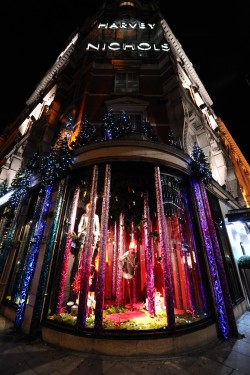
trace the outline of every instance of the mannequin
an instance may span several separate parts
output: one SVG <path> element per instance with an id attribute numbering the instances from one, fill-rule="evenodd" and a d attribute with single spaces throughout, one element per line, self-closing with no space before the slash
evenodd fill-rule
<path id="1" fill-rule="evenodd" d="M 129 250 L 124 253 L 119 259 L 119 264 L 123 271 L 122 275 L 124 279 L 124 304 L 126 304 L 126 300 L 127 294 L 127 292 L 129 297 L 131 308 L 132 311 L 133 309 L 133 281 L 135 280 L 131 280 L 135 277 L 135 270 L 137 266 L 136 259 L 136 246 L 134 242 L 135 241 L 131 241 L 129 246 Z"/>
<path id="2" fill-rule="evenodd" d="M 90 203 L 87 203 L 86 207 L 86 211 L 81 217 L 78 227 L 78 238 L 81 245 L 80 246 L 80 256 L 82 252 L 86 238 L 86 236 L 88 221 L 90 207 Z M 95 214 L 94 217 L 94 224 L 93 235 L 92 254 L 93 254 L 95 250 L 97 243 L 99 239 L 100 229 L 99 218 L 97 214 Z"/>

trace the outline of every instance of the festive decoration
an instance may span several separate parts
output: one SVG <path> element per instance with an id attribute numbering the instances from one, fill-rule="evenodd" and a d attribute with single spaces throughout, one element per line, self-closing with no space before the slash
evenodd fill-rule
<path id="1" fill-rule="evenodd" d="M 82 146 L 94 143 L 98 140 L 95 126 L 89 123 L 88 119 L 86 117 L 81 121 L 80 131 L 74 145 L 76 147 L 74 148 L 82 147 Z"/>
<path id="2" fill-rule="evenodd" d="M 124 243 L 124 214 L 122 213 L 120 214 L 119 223 L 119 230 L 118 237 L 119 235 L 118 246 L 118 251 L 117 260 L 119 260 L 123 253 L 125 252 L 124 249 L 125 244 Z M 117 281 L 116 286 L 117 284 L 116 297 L 116 303 L 118 306 L 122 305 L 122 271 L 121 267 L 118 267 L 118 262 L 117 263 Z"/>
<path id="3" fill-rule="evenodd" d="M 5 195 L 8 191 L 8 185 L 7 180 L 4 180 L 0 185 L 0 198 Z"/>
<path id="4" fill-rule="evenodd" d="M 154 133 L 153 134 L 152 127 L 148 121 L 144 120 L 145 121 L 141 121 L 136 128 L 136 131 L 138 131 L 143 134 L 150 140 L 155 142 L 159 140 L 158 139 L 157 137 Z"/>
<path id="5" fill-rule="evenodd" d="M 111 287 L 112 295 L 112 299 L 114 299 L 116 294 L 117 275 L 118 263 L 118 244 L 117 237 L 118 233 L 117 228 L 117 222 L 115 222 L 113 226 L 113 253 L 112 272 L 112 282 Z"/>
<path id="6" fill-rule="evenodd" d="M 76 295 L 78 295 L 80 291 L 81 277 L 81 273 L 78 271 L 75 276 L 74 279 L 73 284 L 72 282 L 71 287 L 73 291 Z"/>
<path id="7" fill-rule="evenodd" d="M 14 326 L 15 330 L 19 330 L 21 326 L 26 305 L 29 291 L 30 285 L 36 264 L 38 253 L 39 244 L 42 237 L 44 231 L 45 223 L 44 216 L 45 218 L 49 209 L 52 189 L 52 186 L 47 186 L 46 193 L 42 209 L 34 237 L 34 241 L 31 253 L 28 260 L 26 272 L 24 282 L 23 288 L 20 295 L 20 299 L 17 310 L 15 320 Z"/>
<path id="8" fill-rule="evenodd" d="M 25 198 L 26 197 L 28 193 L 28 189 L 31 185 L 32 181 L 32 174 L 30 170 L 26 168 L 20 168 L 16 173 L 16 174 L 11 184 L 11 189 L 13 189 L 13 193 L 10 198 L 9 203 L 9 207 L 12 209 L 16 207 L 20 201 L 20 200 Z"/>
<path id="9" fill-rule="evenodd" d="M 196 285 L 194 285 L 195 288 L 199 288 L 199 293 L 197 292 L 199 304 L 198 305 L 201 309 L 201 311 L 207 311 L 207 306 L 204 288 L 203 285 L 201 278 L 201 272 L 200 265 L 198 260 L 199 258 L 196 243 L 196 241 L 194 237 L 194 232 L 193 225 L 190 212 L 191 213 L 192 212 L 189 201 L 187 195 L 187 190 L 185 187 L 184 196 L 184 197 L 186 209 L 188 220 L 192 242 L 192 246 L 194 253 L 191 251 L 191 255 L 193 259 L 194 256 L 196 261 L 195 264 L 195 268 L 197 271 L 196 275 L 197 279 Z"/>
<path id="10" fill-rule="evenodd" d="M 36 299 L 34 308 L 34 312 L 32 317 L 31 330 L 32 334 L 36 333 L 38 328 L 41 316 L 43 306 L 44 298 L 46 291 L 50 267 L 50 264 L 54 247 L 55 245 L 55 241 L 58 229 L 60 215 L 63 202 L 64 195 L 65 189 L 65 180 L 61 180 L 59 185 L 59 189 L 57 193 L 57 198 L 54 210 L 55 214 L 48 238 L 48 243 L 45 252 L 38 288 L 36 295 Z"/>
<path id="11" fill-rule="evenodd" d="M 104 140 L 111 140 L 118 139 L 121 137 L 135 133 L 139 133 L 143 135 L 147 138 L 152 141 L 157 141 L 157 138 L 152 131 L 152 127 L 149 122 L 145 120 L 139 121 L 136 123 L 132 123 L 128 114 L 123 110 L 120 115 L 115 117 L 111 108 L 105 115 L 103 119 Z"/>
<path id="12" fill-rule="evenodd" d="M 17 224 L 17 220 L 21 210 L 22 206 L 23 199 L 27 197 L 29 189 L 31 185 L 32 181 L 32 175 L 31 171 L 27 168 L 20 168 L 16 173 L 15 177 L 12 181 L 9 191 L 12 191 L 12 194 L 8 202 L 8 208 L 4 215 L 9 218 L 12 222 L 8 231 L 6 234 L 4 243 L 2 245 L 1 253 L 0 274 L 3 268 L 9 251 L 12 245 L 13 238 Z"/>
<path id="13" fill-rule="evenodd" d="M 184 236 L 184 230 L 183 221 L 180 219 L 181 215 L 185 216 L 185 212 L 179 209 L 177 215 L 167 218 L 167 222 L 169 233 L 171 233 L 171 237 L 175 239 L 174 248 L 171 255 L 172 271 L 173 275 L 173 287 L 175 291 L 176 301 L 176 306 L 180 306 L 182 304 L 186 311 L 190 311 L 194 316 L 195 312 L 194 305 L 192 297 L 193 297 L 191 285 L 190 274 L 188 268 L 188 256 L 190 256 L 189 247 Z M 181 286 L 185 285 L 185 291 L 184 293 Z M 182 298 L 182 301 L 179 299 Z"/>
<path id="14" fill-rule="evenodd" d="M 104 136 L 104 140 L 109 140 L 116 139 L 119 135 L 118 129 L 112 109 L 105 114 L 105 115 L 103 119 Z"/>
<path id="15" fill-rule="evenodd" d="M 64 177 L 72 168 L 73 160 L 72 150 L 69 147 L 67 138 L 63 138 L 58 142 L 57 143 L 58 161 L 56 165 L 56 171 L 58 175 L 58 178 Z"/>
<path id="16" fill-rule="evenodd" d="M 97 192 L 98 170 L 98 166 L 96 164 L 93 168 L 93 174 L 91 192 L 90 198 L 90 202 L 89 221 L 88 219 L 86 238 L 84 247 L 84 251 L 80 260 L 80 267 L 79 265 L 81 276 L 81 286 L 79 298 L 79 306 L 77 320 L 77 329 L 81 331 L 81 330 L 85 328 L 87 313 L 87 302 L 89 286 L 89 279 L 91 267 L 92 253 L 92 244 L 94 225 L 95 210 L 96 206 Z"/>
<path id="17" fill-rule="evenodd" d="M 59 314 L 61 313 L 63 305 L 64 291 L 66 281 L 69 262 L 70 253 L 72 241 L 72 237 L 71 235 L 74 229 L 75 222 L 78 202 L 79 200 L 80 188 L 78 185 L 75 190 L 73 199 L 71 212 L 70 217 L 69 224 L 66 241 L 66 244 L 64 252 L 63 261 L 60 279 L 57 304 L 56 313 Z"/>
<path id="18" fill-rule="evenodd" d="M 10 222 L 5 215 L 1 215 L 3 216 L 0 219 L 0 240 L 1 238 L 0 245 L 0 264 L 1 264 L 1 260 L 3 253 L 3 247 L 6 240 L 6 239 L 8 232 L 8 223 L 10 223 Z M 1 266 L 0 267 L 1 269 Z"/>
<path id="19" fill-rule="evenodd" d="M 42 158 L 40 170 L 41 170 L 41 177 L 43 189 L 45 189 L 47 185 L 52 185 L 61 178 L 63 178 L 69 171 L 72 167 L 73 161 L 73 156 L 72 151 L 69 147 L 67 138 L 63 138 L 58 140 L 55 146 L 51 147 L 50 151 Z"/>
<path id="20" fill-rule="evenodd" d="M 153 211 L 155 208 L 155 200 L 151 198 L 155 196 L 152 167 L 148 169 L 144 165 L 144 172 L 146 173 L 141 174 L 140 168 L 133 168 L 133 165 L 128 165 L 122 172 L 119 170 L 114 168 L 114 172 L 112 175 L 110 205 L 110 221 L 112 222 L 119 221 L 120 213 L 124 213 L 124 227 L 126 232 L 131 232 L 131 222 L 135 224 L 135 229 L 141 229 L 142 227 L 143 207 L 144 203 L 143 195 L 145 191 L 149 192 L 151 199 L 150 203 Z"/>
<path id="21" fill-rule="evenodd" d="M 32 239 L 34 236 L 37 225 L 42 207 L 43 201 L 42 197 L 39 195 L 35 204 L 35 207 L 33 215 L 33 219 L 30 225 L 26 239 L 26 241 L 25 245 L 23 249 L 23 255 L 20 261 L 20 262 L 17 274 L 16 272 L 15 285 L 15 289 L 13 293 L 14 297 L 13 299 L 16 304 L 19 300 L 26 272 L 27 264 L 27 257 L 30 255 L 33 244 Z"/>
<path id="22" fill-rule="evenodd" d="M 28 162 L 26 167 L 30 170 L 33 174 L 34 175 L 39 172 L 40 164 L 39 165 L 40 161 L 40 157 L 38 152 L 36 152 L 33 156 Z"/>
<path id="23" fill-rule="evenodd" d="M 168 145 L 169 145 L 173 147 L 177 147 L 177 142 L 174 137 L 174 135 L 172 130 L 169 130 L 168 138 L 167 142 L 168 140 Z"/>
<path id="24" fill-rule="evenodd" d="M 111 176 L 111 169 L 109 164 L 107 164 L 106 169 L 104 185 L 104 190 L 102 207 L 101 224 L 100 244 L 99 249 L 99 265 L 97 277 L 95 294 L 96 298 L 95 317 L 95 330 L 99 332 L 102 328 L 103 320 L 103 309 L 104 301 L 105 283 L 106 261 L 106 247 L 108 231 L 109 209 L 110 184 Z"/>
<path id="25" fill-rule="evenodd" d="M 155 167 L 155 184 L 156 190 L 157 208 L 159 227 L 159 232 L 160 240 L 162 251 L 163 275 L 165 295 L 166 301 L 166 309 L 167 313 L 168 325 L 169 332 L 174 332 L 175 330 L 174 301 L 173 298 L 173 289 L 171 275 L 171 264 L 169 256 L 170 252 L 169 245 L 169 239 L 168 237 L 166 219 L 164 213 L 162 193 L 160 174 L 159 167 Z"/>
<path id="26" fill-rule="evenodd" d="M 231 334 L 237 337 L 238 335 L 238 331 L 234 313 L 233 309 L 233 305 L 230 293 L 222 258 L 218 240 L 213 220 L 208 200 L 206 192 L 203 184 L 200 184 L 200 190 L 202 198 L 204 204 L 205 212 L 207 217 L 207 221 L 210 234 L 214 251 L 214 255 L 222 287 L 222 291 L 224 296 L 224 301 L 228 319 Z"/>
<path id="27" fill-rule="evenodd" d="M 222 335 L 225 339 L 229 339 L 229 323 L 227 318 L 225 304 L 221 287 L 220 279 L 216 262 L 214 254 L 213 243 L 209 229 L 209 225 L 208 220 L 206 214 L 206 207 L 203 200 L 200 184 L 197 180 L 193 179 L 191 182 L 192 186 L 192 190 L 194 194 L 195 201 L 197 210 L 199 217 L 204 242 L 207 255 L 208 262 L 214 294 L 219 326 Z"/>
<path id="28" fill-rule="evenodd" d="M 103 312 L 103 329 L 110 331 L 118 331 L 130 333 L 135 331 L 139 332 L 157 330 L 165 331 L 166 323 L 166 311 L 161 310 L 163 308 L 157 309 L 155 316 L 150 315 L 148 311 L 144 308 L 143 304 L 139 304 L 133 311 L 123 306 L 112 305 L 110 306 L 106 306 Z M 76 327 L 76 316 L 73 314 L 68 314 L 63 312 L 59 315 L 50 315 L 48 319 L 55 322 L 62 327 Z M 176 326 L 182 327 L 184 323 L 188 324 L 197 323 L 204 319 L 204 316 L 194 317 L 189 313 L 180 315 L 176 315 Z M 93 329 L 94 318 L 89 316 L 86 320 L 86 328 Z M 158 305 L 158 296 L 157 294 L 156 299 Z"/>
<path id="29" fill-rule="evenodd" d="M 1 245 L 0 270 L 0 274 L 2 273 L 8 254 L 12 246 L 12 242 L 15 232 L 17 224 L 17 220 L 21 211 L 22 206 L 20 200 L 15 208 L 14 206 L 14 210 L 8 211 L 5 215 L 5 217 L 8 216 L 9 222 L 9 227 L 4 235 L 4 240 L 2 244 Z"/>
<path id="30" fill-rule="evenodd" d="M 120 136 L 123 135 L 131 133 L 133 131 L 133 127 L 130 121 L 129 116 L 124 112 L 126 111 L 122 111 L 122 112 L 119 116 L 118 120 L 119 130 Z"/>
<path id="31" fill-rule="evenodd" d="M 74 126 L 73 117 L 72 115 L 69 115 L 66 122 L 65 127 L 66 131 L 67 130 L 73 131 L 74 130 Z"/>
<path id="32" fill-rule="evenodd" d="M 153 268 L 152 249 L 150 235 L 149 236 L 150 230 L 150 213 L 148 201 L 148 195 L 146 192 L 144 195 L 144 219 L 145 217 L 144 226 L 144 230 L 145 248 L 146 270 L 146 284 L 147 292 L 148 306 L 148 310 L 151 315 L 155 315 L 155 311 L 154 288 L 154 279 Z"/>
<path id="33" fill-rule="evenodd" d="M 212 174 L 210 170 L 209 165 L 202 149 L 195 143 L 193 147 L 192 153 L 191 156 L 193 160 L 192 159 L 191 166 L 191 170 L 193 177 L 194 177 L 200 180 L 204 183 L 207 184 L 211 181 L 212 177 Z"/>

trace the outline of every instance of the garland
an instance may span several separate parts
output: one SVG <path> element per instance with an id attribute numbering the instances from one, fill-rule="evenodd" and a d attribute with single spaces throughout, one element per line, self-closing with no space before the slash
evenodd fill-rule
<path id="1" fill-rule="evenodd" d="M 212 174 L 208 163 L 204 153 L 200 147 L 195 143 L 191 154 L 191 158 L 193 159 L 190 166 L 191 168 L 191 172 L 193 177 L 196 178 L 202 182 L 206 185 L 210 183 L 212 178 Z"/>

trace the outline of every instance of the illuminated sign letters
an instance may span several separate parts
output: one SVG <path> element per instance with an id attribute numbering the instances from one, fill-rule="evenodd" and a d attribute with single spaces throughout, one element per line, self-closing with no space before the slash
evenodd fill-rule
<path id="1" fill-rule="evenodd" d="M 108 51 L 106 50 L 115 51 L 136 51 L 134 50 L 143 51 L 161 51 L 168 52 L 170 49 L 168 44 L 164 43 L 160 45 L 153 43 L 145 42 L 143 41 L 139 43 L 127 42 L 121 43 L 123 42 L 110 41 L 112 42 L 105 42 L 93 44 L 94 43 L 88 43 L 86 49 L 88 51 Z M 154 30 L 156 24 L 153 24 L 136 21 L 137 22 L 114 22 L 110 24 L 108 23 L 99 23 L 98 29 L 102 30 L 106 30 L 108 29 L 113 30 L 122 29 L 124 30 L 129 29 L 146 30 L 144 29 Z"/>
<path id="2" fill-rule="evenodd" d="M 130 51 L 128 50 L 135 51 L 133 50 L 147 51 L 151 50 L 158 51 L 163 51 L 167 52 L 169 51 L 169 47 L 167 43 L 164 43 L 159 46 L 155 44 L 151 44 L 146 42 L 142 42 L 138 44 L 132 43 L 126 43 L 112 42 L 108 44 L 106 43 L 101 44 L 97 43 L 96 45 L 89 43 L 88 44 L 86 48 L 87 51 L 103 51 L 107 50 L 116 51 Z"/>
<path id="3" fill-rule="evenodd" d="M 131 23 L 127 23 L 123 22 L 115 23 L 115 22 L 109 25 L 108 23 L 100 24 L 98 26 L 99 29 L 138 29 L 145 29 L 149 28 L 149 29 L 153 30 L 155 26 L 155 24 L 147 24 L 139 22 Z"/>

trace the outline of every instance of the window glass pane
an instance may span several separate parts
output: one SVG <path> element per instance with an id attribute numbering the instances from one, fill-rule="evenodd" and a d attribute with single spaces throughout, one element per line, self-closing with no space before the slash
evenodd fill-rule
<path id="1" fill-rule="evenodd" d="M 131 163 L 124 165 L 113 163 L 111 167 L 112 172 L 109 176 L 110 188 L 110 197 L 103 197 L 103 187 L 107 177 L 104 169 L 100 166 L 97 177 L 89 168 L 81 172 L 85 182 L 80 187 L 77 182 L 68 196 L 68 209 L 65 216 L 64 230 L 69 224 L 73 230 L 69 235 L 65 229 L 58 248 L 58 256 L 56 269 L 53 273 L 52 287 L 49 304 L 48 319 L 52 322 L 78 329 L 81 322 L 76 319 L 81 314 L 86 317 L 86 328 L 94 330 L 95 325 L 95 306 L 97 297 L 101 291 L 104 297 L 103 312 L 103 330 L 138 330 L 143 331 L 165 329 L 168 323 L 166 310 L 167 306 L 167 293 L 173 300 L 176 327 L 198 323 L 208 316 L 207 304 L 203 288 L 196 244 L 190 210 L 192 210 L 187 194 L 185 182 L 180 178 L 163 173 L 161 175 L 161 185 L 164 209 L 164 215 L 158 214 L 159 185 L 155 181 L 154 168 L 148 165 Z M 103 206 L 109 198 L 109 220 L 103 220 Z M 90 201 L 92 185 L 97 183 L 96 204 Z M 164 274 L 168 262 L 172 280 L 164 281 Z M 89 221 L 88 216 L 92 211 L 94 221 Z M 168 235 L 162 238 L 161 228 Z M 105 257 L 98 254 L 105 249 Z M 100 238 L 100 233 L 106 233 L 104 238 Z"/>
<path id="2" fill-rule="evenodd" d="M 139 89 L 139 80 L 138 75 L 137 73 L 129 72 L 128 73 L 122 72 L 117 72 L 115 78 L 115 91 L 118 92 L 137 92 Z"/>

